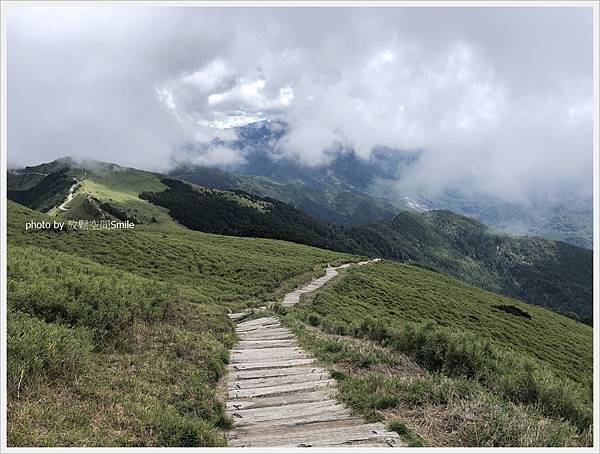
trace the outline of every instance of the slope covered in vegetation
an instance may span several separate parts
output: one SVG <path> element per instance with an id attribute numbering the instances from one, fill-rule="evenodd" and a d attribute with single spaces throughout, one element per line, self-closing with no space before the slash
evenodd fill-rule
<path id="1" fill-rule="evenodd" d="M 350 245 L 351 239 L 346 237 L 342 227 L 317 220 L 275 199 L 259 198 L 240 191 L 234 193 L 249 202 L 243 204 L 234 199 L 223 197 L 223 193 L 215 190 L 202 190 L 187 183 L 176 179 L 164 179 L 163 182 L 170 188 L 161 192 L 144 192 L 140 196 L 155 204 L 168 208 L 170 216 L 188 228 L 207 232 L 238 236 L 276 238 L 319 247 L 341 250 L 356 249 L 357 245 Z"/>
<path id="2" fill-rule="evenodd" d="M 354 251 L 376 255 L 407 262 L 415 262 L 427 265 L 470 283 L 494 292 L 522 299 L 530 303 L 549 308 L 589 324 L 592 324 L 593 251 L 558 241 L 554 241 L 533 237 L 518 237 L 493 233 L 484 225 L 472 219 L 446 211 L 432 211 L 421 214 L 402 212 L 390 221 L 353 228 L 351 235 L 365 247 Z"/>
<path id="3" fill-rule="evenodd" d="M 420 267 L 387 262 L 375 265 L 352 268 L 344 272 L 344 277 L 312 296 L 306 297 L 287 314 L 284 319 L 300 335 L 303 345 L 327 363 L 340 383 L 341 399 L 372 420 L 383 419 L 391 423 L 416 444 L 444 446 L 562 446 L 591 444 L 593 365 L 592 348 L 592 328 L 542 308 L 484 291 L 438 273 Z"/>
<path id="4" fill-rule="evenodd" d="M 73 179 L 67 175 L 68 168 L 66 167 L 56 172 L 44 176 L 37 174 L 29 174 L 14 176 L 11 181 L 17 189 L 11 189 L 10 184 L 8 187 L 7 198 L 40 211 L 48 211 L 63 202 L 67 196 L 69 189 L 74 183 Z M 31 177 L 41 177 L 38 181 L 36 178 L 32 181 L 37 181 L 34 185 L 30 185 Z"/>
<path id="5" fill-rule="evenodd" d="M 531 237 L 517 237 L 494 233 L 478 221 L 446 211 L 432 211 L 424 213 L 401 211 L 391 219 L 363 225 L 340 225 L 319 220 L 279 200 L 255 196 L 245 192 L 205 188 L 157 174 L 95 161 L 77 163 L 68 159 L 60 159 L 47 164 L 23 169 L 22 181 L 13 173 L 12 181 L 19 189 L 11 190 L 8 195 L 17 201 L 28 199 L 28 206 L 37 207 L 61 203 L 74 177 L 78 180 L 74 199 L 67 204 L 67 210 L 50 209 L 50 213 L 64 219 L 118 219 L 147 224 L 182 224 L 192 229 L 219 234 L 280 239 L 348 253 L 384 257 L 403 262 L 414 262 L 426 265 L 483 288 L 552 309 L 588 324 L 592 323 L 592 251 L 560 242 Z M 31 175 L 48 174 L 36 185 L 29 187 Z M 50 190 L 49 180 L 64 180 L 63 185 Z"/>
<path id="6" fill-rule="evenodd" d="M 532 303 L 553 309 L 590 323 L 592 315 L 592 252 L 569 244 L 536 238 L 501 235 L 493 233 L 477 221 L 445 211 L 421 213 L 400 212 L 392 220 L 361 226 L 340 226 L 317 220 L 277 200 L 260 198 L 243 193 L 237 195 L 257 204 L 264 203 L 266 208 L 258 210 L 251 206 L 235 203 L 212 191 L 199 191 L 191 185 L 175 179 L 162 179 L 169 188 L 161 192 L 144 192 L 141 197 L 168 209 L 170 216 L 191 229 L 231 235 L 276 238 L 350 253 L 389 258 L 400 261 L 421 263 L 492 291 L 520 298 Z"/>
<path id="7" fill-rule="evenodd" d="M 385 261 L 377 266 L 351 268 L 336 285 L 318 293 L 311 301 L 310 305 L 301 305 L 297 310 L 315 314 L 320 318 L 348 325 L 371 317 L 390 328 L 401 328 L 405 322 L 418 323 L 430 322 L 440 327 L 447 327 L 472 333 L 479 338 L 489 340 L 547 363 L 558 375 L 586 383 L 592 378 L 592 328 L 551 311 L 479 289 L 442 274 L 415 266 L 394 263 Z"/>
<path id="8" fill-rule="evenodd" d="M 52 219 L 31 209 L 8 202 L 8 437 L 10 446 L 214 446 L 226 443 L 221 431 L 231 424 L 215 391 L 235 337 L 226 313 L 228 309 L 259 305 L 321 271 L 325 263 L 350 259 L 346 255 L 279 241 L 225 237 L 190 231 L 172 224 L 137 226 L 134 230 L 66 231 L 24 229 L 26 221 Z"/>
<path id="9" fill-rule="evenodd" d="M 318 219 L 325 221 L 343 225 L 364 224 L 392 218 L 397 213 L 398 208 L 389 202 L 372 197 L 362 192 L 346 190 L 337 187 L 324 184 L 317 188 L 303 182 L 294 180 L 285 182 L 277 181 L 265 177 L 232 173 L 214 168 L 195 166 L 183 166 L 173 170 L 169 174 L 195 184 L 206 187 L 224 190 L 240 190 L 256 196 L 272 198 L 286 203 Z M 404 204 L 399 204 L 404 208 Z"/>

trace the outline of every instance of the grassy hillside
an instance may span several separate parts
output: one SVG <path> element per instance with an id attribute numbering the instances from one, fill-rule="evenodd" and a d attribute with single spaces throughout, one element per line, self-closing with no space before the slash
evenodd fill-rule
<path id="1" fill-rule="evenodd" d="M 68 253 L 93 260 L 104 265 L 118 268 L 145 277 L 180 285 L 188 296 L 199 302 L 229 302 L 233 305 L 248 304 L 272 297 L 280 282 L 315 269 L 320 270 L 324 264 L 338 260 L 353 260 L 348 255 L 285 242 L 254 238 L 235 238 L 192 231 L 178 226 L 158 225 L 140 225 L 131 230 L 64 231 L 36 230 L 23 231 L 26 221 L 32 219 L 49 219 L 43 215 L 9 201 L 8 208 L 8 244 L 35 246 Z"/>
<path id="2" fill-rule="evenodd" d="M 30 180 L 31 175 L 21 175 L 10 178 L 8 182 L 8 189 L 7 194 L 8 198 L 19 203 L 40 211 L 49 211 L 54 207 L 60 205 L 66 198 L 70 188 L 74 182 L 72 178 L 67 174 L 68 168 L 66 167 L 54 173 L 43 176 L 36 174 L 33 175 L 34 179 Z M 17 189 L 14 189 L 9 183 L 13 183 Z M 31 184 L 32 181 L 37 181 L 35 184 Z M 38 180 L 37 177 L 42 177 Z"/>
<path id="3" fill-rule="evenodd" d="M 8 438 L 10 446 L 145 446 L 168 445 L 224 445 L 220 430 L 229 424 L 215 390 L 234 338 L 226 316 L 214 305 L 191 305 L 179 296 L 177 288 L 71 255 L 46 249 L 11 245 L 9 249 L 8 274 Z"/>
<path id="4" fill-rule="evenodd" d="M 62 158 L 48 163 L 21 169 L 22 175 L 12 174 L 8 181 L 8 198 L 16 202 L 63 219 L 129 219 L 137 223 L 164 222 L 173 222 L 164 209 L 142 200 L 138 196 L 141 191 L 160 191 L 167 188 L 160 181 L 160 175 L 150 172 L 118 166 L 114 164 L 96 161 L 75 161 L 70 158 Z M 66 205 L 67 211 L 58 210 L 58 205 L 65 201 L 69 189 L 75 181 L 79 182 L 75 188 L 73 200 Z M 29 181 L 33 178 L 43 178 L 34 185 Z"/>
<path id="5" fill-rule="evenodd" d="M 170 188 L 161 192 L 142 192 L 141 197 L 155 204 L 168 208 L 170 216 L 188 228 L 207 232 L 250 237 L 276 238 L 319 247 L 341 250 L 351 249 L 342 227 L 319 221 L 288 205 L 273 199 L 263 199 L 243 193 L 237 193 L 237 197 L 249 202 L 243 203 L 223 196 L 222 192 L 211 190 L 200 191 L 188 183 L 179 180 L 166 178 L 162 181 Z"/>
<path id="6" fill-rule="evenodd" d="M 24 231 L 25 222 L 51 218 L 15 203 L 8 202 L 8 332 L 9 446 L 212 446 L 225 444 L 222 431 L 231 424 L 216 393 L 216 386 L 223 372 L 234 337 L 232 325 L 226 315 L 227 310 L 261 304 L 321 271 L 325 263 L 348 259 L 345 255 L 280 241 L 225 237 L 190 231 L 177 226 L 157 225 L 136 226 L 135 230 L 87 231 Z"/>
<path id="7" fill-rule="evenodd" d="M 382 419 L 394 425 L 413 445 L 454 446 L 573 446 L 591 445 L 593 359 L 591 327 L 541 308 L 484 291 L 438 273 L 420 267 L 388 262 L 345 270 L 343 277 L 312 296 L 307 296 L 285 316 L 285 321 L 296 330 L 304 346 L 326 363 L 340 382 L 341 399 L 372 420 Z"/>
<path id="8" fill-rule="evenodd" d="M 352 228 L 351 234 L 361 245 L 360 249 L 351 251 L 405 261 L 421 263 L 488 290 L 521 299 L 534 304 L 549 308 L 591 324 L 592 315 L 593 257 L 592 251 L 561 242 L 532 237 L 518 237 L 493 233 L 484 225 L 472 219 L 446 211 L 432 211 L 421 213 L 400 212 L 393 220 Z"/>
<path id="9" fill-rule="evenodd" d="M 196 190 L 190 185 L 175 179 L 163 179 L 170 188 L 161 192 L 142 193 L 141 197 L 168 209 L 170 216 L 187 227 L 198 230 L 232 235 L 277 238 L 334 250 L 424 264 L 484 288 L 553 309 L 591 323 L 592 313 L 592 251 L 540 238 L 518 237 L 495 234 L 477 221 L 445 211 L 421 213 L 400 212 L 392 220 L 361 226 L 340 226 L 319 221 L 281 202 L 240 194 L 243 198 L 269 203 L 270 209 L 258 210 L 224 200 L 221 194 Z"/>
<path id="10" fill-rule="evenodd" d="M 405 322 L 418 323 L 431 322 L 438 326 L 471 332 L 482 338 L 536 358 L 548 364 L 559 375 L 586 383 L 592 377 L 592 328 L 586 325 L 541 308 L 485 291 L 444 275 L 415 266 L 385 262 L 377 266 L 354 268 L 348 271 L 346 277 L 334 286 L 316 295 L 309 305 L 303 306 L 298 310 L 317 314 L 321 318 L 329 318 L 343 324 L 350 324 L 371 317 L 391 328 L 401 328 Z"/>
<path id="11" fill-rule="evenodd" d="M 223 430 L 231 426 L 217 391 L 235 335 L 225 312 L 274 300 L 285 291 L 321 272 L 324 264 L 356 259 L 352 256 L 276 240 L 213 235 L 166 223 L 139 224 L 132 230 L 84 231 L 24 231 L 26 221 L 52 218 L 9 201 L 8 206 L 8 333 L 9 445 L 14 446 L 223 446 Z M 416 266 L 387 262 L 346 270 L 343 277 L 292 309 L 284 318 L 297 332 L 303 345 L 329 366 L 340 385 L 340 399 L 370 420 L 383 419 L 411 445 L 466 446 L 582 446 L 591 444 L 591 328 L 547 310 L 475 288 L 442 274 Z M 218 197 L 239 210 L 265 215 L 276 206 L 243 195 L 230 193 Z M 193 186 L 192 190 L 210 198 L 216 194 Z"/>
<path id="12" fill-rule="evenodd" d="M 74 178 L 78 179 L 74 199 L 67 204 L 67 210 L 50 209 L 50 214 L 66 219 L 127 219 L 139 224 L 182 224 L 192 229 L 219 234 L 280 239 L 348 253 L 383 257 L 405 262 L 421 263 L 483 288 L 552 309 L 589 324 L 592 320 L 592 251 L 559 242 L 532 237 L 516 237 L 494 233 L 478 221 L 446 211 L 420 213 L 401 211 L 391 219 L 364 225 L 339 225 L 319 220 L 279 200 L 255 196 L 245 192 L 208 189 L 156 174 L 99 162 L 76 163 L 67 159 L 24 169 L 28 173 L 50 173 L 37 185 L 25 190 L 10 190 L 9 196 L 34 208 L 62 202 Z M 329 193 L 330 202 L 339 206 L 353 206 L 360 212 L 369 212 L 355 197 L 346 192 Z M 52 179 L 63 181 L 53 193 L 48 182 Z M 211 173 L 207 177 L 212 184 L 220 177 Z"/>

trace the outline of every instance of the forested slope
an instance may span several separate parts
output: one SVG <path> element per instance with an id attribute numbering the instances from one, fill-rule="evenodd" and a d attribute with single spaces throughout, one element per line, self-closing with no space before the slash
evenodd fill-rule
<path id="1" fill-rule="evenodd" d="M 242 203 L 227 199 L 221 193 L 196 187 L 178 180 L 164 178 L 162 182 L 170 188 L 160 192 L 143 192 L 141 197 L 168 209 L 170 216 L 189 228 L 209 232 L 240 236 L 275 238 L 351 253 L 423 264 L 489 290 L 516 297 L 532 303 L 553 309 L 591 324 L 592 313 L 592 251 L 564 243 L 532 237 L 516 237 L 494 233 L 477 221 L 445 211 L 434 211 L 423 213 L 401 212 L 391 220 L 359 226 L 341 226 L 317 220 L 277 200 L 257 197 L 238 191 L 237 195 L 248 202 Z"/>

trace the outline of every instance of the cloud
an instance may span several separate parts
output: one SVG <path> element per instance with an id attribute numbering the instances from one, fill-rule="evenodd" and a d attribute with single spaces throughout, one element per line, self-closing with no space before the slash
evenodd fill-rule
<path id="1" fill-rule="evenodd" d="M 160 96 L 181 123 L 187 122 L 192 129 L 212 128 L 217 129 L 235 128 L 277 116 L 288 106 L 294 97 L 293 89 L 289 87 L 281 87 L 275 94 L 265 92 L 266 80 L 260 71 L 253 70 L 250 74 L 242 75 L 238 74 L 232 65 L 219 58 L 210 62 L 192 73 L 169 79 L 159 91 Z"/>
<path id="2" fill-rule="evenodd" d="M 236 162 L 240 154 L 214 146 L 233 134 L 229 128 L 264 119 L 282 119 L 290 125 L 276 152 L 294 158 L 307 165 L 326 165 L 335 153 L 352 147 L 365 160 L 378 147 L 422 152 L 416 168 L 397 184 L 434 191 L 467 186 L 515 201 L 532 192 L 568 189 L 588 197 L 592 189 L 592 8 L 517 7 L 489 8 L 269 8 L 27 7 L 8 8 L 8 143 L 10 164 L 32 164 L 66 154 L 162 170 L 189 153 L 180 151 L 183 144 L 204 143 L 200 160 L 208 165 Z"/>
<path id="3" fill-rule="evenodd" d="M 203 147 L 182 147 L 177 149 L 171 156 L 174 166 L 181 164 L 191 164 L 205 166 L 229 166 L 246 162 L 240 150 L 233 149 L 219 144 L 210 144 Z"/>

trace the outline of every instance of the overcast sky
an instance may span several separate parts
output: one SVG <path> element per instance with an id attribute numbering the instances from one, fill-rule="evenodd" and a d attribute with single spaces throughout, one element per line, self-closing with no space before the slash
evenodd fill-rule
<path id="1" fill-rule="evenodd" d="M 279 144 L 279 152 L 309 165 L 325 165 L 329 155 L 323 152 L 338 143 L 350 147 L 367 160 L 375 145 L 405 150 L 423 150 L 423 160 L 408 178 L 417 183 L 443 188 L 468 182 L 488 192 L 508 198 L 519 198 L 533 188 L 553 189 L 569 184 L 582 195 L 592 192 L 592 8 L 216 8 L 112 7 L 50 8 L 15 6 L 7 14 L 8 78 L 8 160 L 10 166 L 43 163 L 65 155 L 103 160 L 141 168 L 161 170 L 168 168 L 175 149 L 183 143 L 232 136 L 229 127 L 274 117 L 289 122 L 290 131 Z M 222 147 L 211 151 L 205 158 L 208 164 L 228 163 L 240 158 L 236 152 Z"/>

